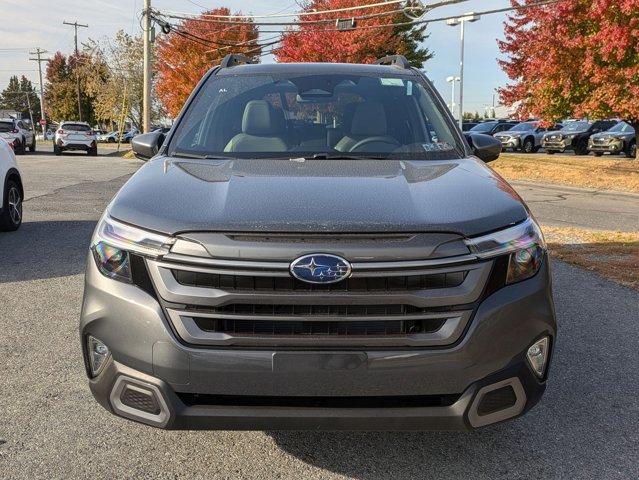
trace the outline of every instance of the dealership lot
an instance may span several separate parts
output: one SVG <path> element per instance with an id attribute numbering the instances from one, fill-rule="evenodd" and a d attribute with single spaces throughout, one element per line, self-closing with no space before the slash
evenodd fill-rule
<path id="1" fill-rule="evenodd" d="M 639 329 L 639 294 L 590 273 L 556 262 L 554 273 L 559 335 L 548 391 L 541 404 L 522 419 L 469 433 L 195 432 L 163 432 L 111 416 L 94 402 L 86 384 L 77 331 L 86 251 L 93 226 L 111 197 L 142 163 L 111 156 L 88 157 L 72 154 L 59 157 L 43 153 L 19 157 L 26 187 L 25 224 L 16 234 L 0 234 L 0 373 L 7 387 L 0 397 L 0 478 L 118 477 L 191 478 L 525 478 L 636 478 L 639 434 L 634 427 L 639 410 L 639 400 L 634 394 L 639 377 L 636 367 Z M 596 199 L 584 192 L 519 184 L 518 188 L 542 223 L 591 227 L 639 229 L 639 197 L 598 194 Z"/>

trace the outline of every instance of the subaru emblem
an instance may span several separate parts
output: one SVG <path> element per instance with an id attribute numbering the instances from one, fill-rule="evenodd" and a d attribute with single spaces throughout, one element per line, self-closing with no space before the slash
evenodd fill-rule
<path id="1" fill-rule="evenodd" d="M 338 282 L 350 276 L 351 272 L 351 266 L 348 261 L 338 256 L 327 254 L 312 254 L 300 257 L 293 261 L 290 266 L 290 272 L 296 278 L 307 283 L 320 284 L 328 284 Z"/>

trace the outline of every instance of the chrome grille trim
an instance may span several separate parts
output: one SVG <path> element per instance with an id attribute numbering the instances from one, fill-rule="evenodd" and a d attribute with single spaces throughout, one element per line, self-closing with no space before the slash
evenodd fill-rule
<path id="1" fill-rule="evenodd" d="M 345 305 L 351 303 L 359 305 L 405 304 L 421 307 L 439 307 L 472 303 L 480 297 L 491 270 L 492 261 L 478 262 L 464 266 L 463 270 L 468 272 L 463 282 L 455 287 L 393 292 L 359 292 L 341 291 L 293 292 L 227 291 L 223 289 L 190 286 L 179 284 L 171 270 L 185 267 L 178 264 L 152 260 L 146 260 L 149 272 L 160 297 L 170 303 L 198 306 L 216 306 L 233 303 L 315 304 L 328 303 Z M 460 271 L 460 266 L 454 265 L 449 269 L 439 268 L 436 272 L 449 272 Z M 419 273 L 411 270 L 403 270 L 402 275 Z M 389 275 L 395 272 L 382 273 L 377 270 L 377 275 Z M 433 273 L 436 271 L 424 271 L 424 273 Z M 254 276 L 257 271 L 249 273 Z M 289 275 L 288 270 L 285 275 Z"/>

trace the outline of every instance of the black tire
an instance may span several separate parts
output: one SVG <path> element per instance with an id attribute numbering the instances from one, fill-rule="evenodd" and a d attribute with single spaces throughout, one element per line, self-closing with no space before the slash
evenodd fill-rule
<path id="1" fill-rule="evenodd" d="M 115 139 L 113 137 L 109 137 L 108 139 L 108 143 L 115 143 Z"/>
<path id="2" fill-rule="evenodd" d="M 579 156 L 583 156 L 588 155 L 589 151 L 588 153 L 587 145 L 584 144 L 584 142 L 580 142 L 575 146 L 574 151 L 575 155 Z"/>
<path id="3" fill-rule="evenodd" d="M 600 157 L 603 156 L 603 152 L 593 152 L 596 157 Z"/>
<path id="4" fill-rule="evenodd" d="M 98 152 L 97 151 L 97 146 L 96 146 L 87 150 L 87 155 L 90 156 L 97 156 Z"/>
<path id="5" fill-rule="evenodd" d="M 8 180 L 5 186 L 4 192 L 3 209 L 0 215 L 0 231 L 14 231 L 18 229 L 22 222 L 22 197 L 20 187 L 16 181 L 12 180 Z"/>
<path id="6" fill-rule="evenodd" d="M 553 155 L 557 152 L 553 150 L 546 150 L 546 153 L 549 155 Z"/>
<path id="7" fill-rule="evenodd" d="M 522 146 L 522 152 L 527 154 L 534 153 L 534 148 L 535 148 L 534 144 L 534 140 L 530 138 L 526 138 Z"/>
<path id="8" fill-rule="evenodd" d="M 32 154 L 33 153 L 36 151 L 36 137 L 34 133 L 33 138 L 31 145 L 29 146 L 29 150 Z"/>
<path id="9" fill-rule="evenodd" d="M 625 154 L 627 158 L 636 158 L 637 151 L 636 142 L 633 141 L 626 150 Z"/>
<path id="10" fill-rule="evenodd" d="M 54 144 L 54 148 L 53 148 L 55 156 L 60 156 L 62 153 L 62 151 L 58 145 Z"/>
<path id="11" fill-rule="evenodd" d="M 24 138 L 21 140 L 19 140 L 14 149 L 16 155 L 21 155 L 25 154 L 25 149 Z"/>

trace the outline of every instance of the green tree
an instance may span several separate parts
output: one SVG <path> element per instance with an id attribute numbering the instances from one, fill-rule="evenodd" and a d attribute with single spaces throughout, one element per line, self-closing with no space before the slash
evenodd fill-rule
<path id="1" fill-rule="evenodd" d="M 0 94 L 0 108 L 5 109 L 14 110 L 22 114 L 22 118 L 30 119 L 33 115 L 33 121 L 37 123 L 40 119 L 40 100 L 31 81 L 23 75 L 19 79 L 16 75 L 11 77 L 8 85 Z M 29 112 L 29 102 L 31 110 Z"/>
<path id="2" fill-rule="evenodd" d="M 80 88 L 82 120 L 91 123 L 95 121 L 93 106 L 93 95 L 87 90 L 87 79 L 84 73 L 87 63 L 92 61 L 91 57 L 85 53 L 67 56 L 57 51 L 47 66 L 45 87 L 46 107 L 46 113 L 52 121 L 79 120 L 78 110 L 77 83 L 78 75 L 80 79 Z"/>

